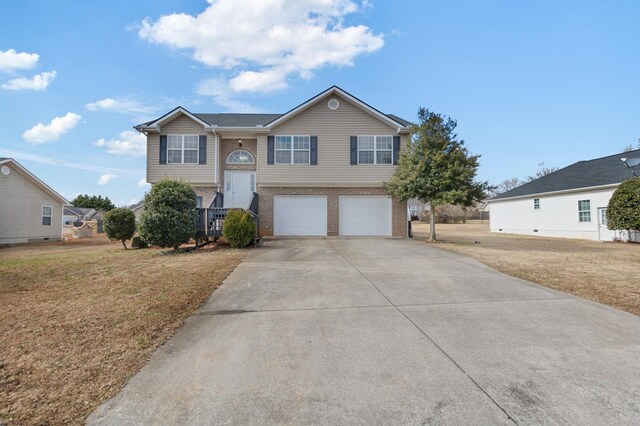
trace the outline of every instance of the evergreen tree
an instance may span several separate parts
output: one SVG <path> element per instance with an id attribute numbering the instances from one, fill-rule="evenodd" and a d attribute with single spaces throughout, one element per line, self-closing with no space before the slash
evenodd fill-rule
<path id="1" fill-rule="evenodd" d="M 430 218 L 430 241 L 436 241 L 435 222 L 435 209 L 445 204 L 459 205 L 468 207 L 486 197 L 486 192 L 491 188 L 487 182 L 479 182 L 475 180 L 477 172 L 479 155 L 471 155 L 455 132 L 457 125 L 456 121 L 448 117 L 430 111 L 421 107 L 418 111 L 418 124 L 413 126 L 411 141 L 408 147 L 401 153 L 395 173 L 391 180 L 384 185 L 387 193 L 403 201 L 414 198 L 431 205 Z"/>

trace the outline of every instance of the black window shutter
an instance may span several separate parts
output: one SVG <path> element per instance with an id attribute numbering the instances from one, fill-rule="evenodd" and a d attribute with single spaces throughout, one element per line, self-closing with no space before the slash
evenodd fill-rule
<path id="1" fill-rule="evenodd" d="M 207 136 L 205 135 L 199 135 L 199 164 L 206 164 L 206 148 Z"/>
<path id="2" fill-rule="evenodd" d="M 400 153 L 400 136 L 393 136 L 393 164 L 396 165 L 398 164 L 398 161 Z"/>
<path id="3" fill-rule="evenodd" d="M 317 136 L 310 136 L 310 164 L 313 165 L 317 165 Z"/>
<path id="4" fill-rule="evenodd" d="M 267 151 L 268 149 L 267 156 L 267 164 L 269 165 L 273 165 L 274 163 L 274 151 L 275 137 L 273 136 L 268 136 L 267 139 Z"/>
<path id="5" fill-rule="evenodd" d="M 167 164 L 167 135 L 160 135 L 159 152 L 159 164 Z"/>
<path id="6" fill-rule="evenodd" d="M 358 152 L 357 151 L 357 136 L 350 136 L 350 164 L 353 165 L 357 165 L 357 160 L 358 162 L 357 156 Z"/>

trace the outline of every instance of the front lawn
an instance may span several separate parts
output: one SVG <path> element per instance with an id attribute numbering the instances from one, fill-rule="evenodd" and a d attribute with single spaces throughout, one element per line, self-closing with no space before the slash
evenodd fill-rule
<path id="1" fill-rule="evenodd" d="M 133 250 L 124 251 L 120 243 L 111 243 L 101 236 L 83 241 L 64 242 L 0 248 L 0 424 L 82 424 L 87 415 L 107 399 L 115 395 L 146 362 L 154 349 L 166 341 L 190 314 L 195 311 L 245 256 L 246 250 L 206 250 L 180 254 L 165 254 L 159 249 Z"/>
<path id="2" fill-rule="evenodd" d="M 640 244 L 598 242 L 598 241 L 540 237 L 490 233 L 488 223 L 470 223 L 466 224 L 437 224 L 436 228 L 440 247 L 468 255 L 501 272 L 627 311 L 640 316 L 640 279 L 638 275 L 640 260 Z M 414 222 L 413 227 L 416 239 L 428 239 L 428 224 Z"/>

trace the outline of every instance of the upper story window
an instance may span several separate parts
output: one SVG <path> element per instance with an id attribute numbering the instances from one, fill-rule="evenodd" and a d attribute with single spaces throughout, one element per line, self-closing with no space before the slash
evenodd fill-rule
<path id="1" fill-rule="evenodd" d="M 167 164 L 198 164 L 199 160 L 199 135 L 167 135 Z"/>
<path id="2" fill-rule="evenodd" d="M 393 163 L 393 136 L 358 136 L 358 164 L 385 164 L 389 165 Z"/>
<path id="3" fill-rule="evenodd" d="M 253 155 L 249 152 L 245 150 L 236 150 L 231 152 L 227 158 L 226 162 L 229 164 L 254 164 L 255 162 Z"/>
<path id="4" fill-rule="evenodd" d="M 540 200 L 539 198 L 536 198 L 533 200 L 534 204 L 534 208 L 535 210 L 539 210 L 540 208 Z"/>
<path id="5" fill-rule="evenodd" d="M 590 200 L 579 200 L 578 202 L 579 222 L 591 222 L 591 215 Z"/>
<path id="6" fill-rule="evenodd" d="M 42 225 L 45 226 L 51 226 L 52 224 L 52 207 L 50 206 L 43 206 L 42 209 Z"/>
<path id="7" fill-rule="evenodd" d="M 275 136 L 275 164 L 301 164 L 310 165 L 310 136 Z"/>

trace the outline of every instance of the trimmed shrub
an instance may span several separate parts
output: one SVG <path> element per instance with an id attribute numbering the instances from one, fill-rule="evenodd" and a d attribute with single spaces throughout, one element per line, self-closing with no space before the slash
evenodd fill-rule
<path id="1" fill-rule="evenodd" d="M 251 243 L 255 236 L 256 228 L 252 217 L 250 213 L 242 210 L 229 210 L 223 224 L 223 235 L 226 241 L 234 248 L 240 248 L 245 247 Z"/>
<path id="2" fill-rule="evenodd" d="M 160 247 L 173 247 L 175 251 L 184 243 L 194 237 L 197 229 L 197 213 L 195 209 L 197 204 L 196 194 L 192 187 L 184 180 L 162 179 L 151 188 L 144 198 L 144 210 L 140 216 L 139 231 L 140 237 L 148 243 Z"/>
<path id="3" fill-rule="evenodd" d="M 135 236 L 132 240 L 131 245 L 132 248 L 139 249 L 143 249 L 148 247 L 148 243 L 139 236 Z"/>
<path id="4" fill-rule="evenodd" d="M 609 202 L 607 209 L 608 228 L 618 230 L 640 230 L 640 178 L 632 178 L 621 183 L 613 194 Z"/>
<path id="5" fill-rule="evenodd" d="M 135 217 L 134 213 L 130 210 L 126 208 L 115 208 L 106 213 L 104 217 L 104 229 L 109 239 L 116 241 L 121 241 L 125 249 L 127 249 L 125 241 L 132 238 L 136 230 Z"/>

